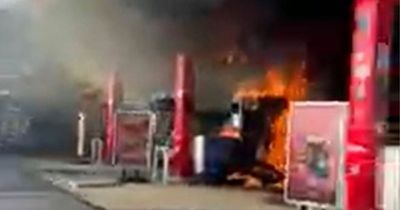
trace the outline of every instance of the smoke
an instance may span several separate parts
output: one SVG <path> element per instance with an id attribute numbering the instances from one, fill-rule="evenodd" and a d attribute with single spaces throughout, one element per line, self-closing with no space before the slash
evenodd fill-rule
<path id="1" fill-rule="evenodd" d="M 184 11 L 181 15 L 179 10 L 159 14 L 157 8 L 144 1 L 133 3 L 125 1 L 91 0 L 57 0 L 49 1 L 43 0 L 39 4 L 31 5 L 33 10 L 29 38 L 35 51 L 32 66 L 34 70 L 31 87 L 24 98 L 30 100 L 30 106 L 36 116 L 34 138 L 46 142 L 46 148 L 71 148 L 71 139 L 75 139 L 74 131 L 79 93 L 79 87 L 86 86 L 103 89 L 110 71 L 117 70 L 123 79 L 124 88 L 126 97 L 133 100 L 145 100 L 154 92 L 160 90 L 170 91 L 172 82 L 174 53 L 181 51 L 196 54 L 202 45 L 196 43 L 190 35 L 197 30 L 204 30 L 204 26 L 197 28 L 191 26 L 186 30 L 181 30 L 191 22 L 196 22 L 202 25 L 203 17 L 188 17 Z M 162 10 L 165 5 L 161 4 L 156 6 Z"/>
<path id="2" fill-rule="evenodd" d="M 192 56 L 198 77 L 197 81 L 199 108 L 220 108 L 225 106 L 224 101 L 228 102 L 237 81 L 255 72 L 257 68 L 249 66 L 224 67 L 219 64 L 221 58 L 230 50 L 247 48 L 238 44 L 245 31 L 252 30 L 261 20 L 264 24 L 269 17 L 271 22 L 274 15 L 270 10 L 260 12 L 258 1 L 220 0 L 113 0 L 1 0 L 0 5 L 0 73 L 11 72 L 21 76 L 17 83 L 13 83 L 13 94 L 17 96 L 26 109 L 35 119 L 38 133 L 54 133 L 46 137 L 40 136 L 35 138 L 56 139 L 63 139 L 67 142 L 74 138 L 73 130 L 81 88 L 89 86 L 102 89 L 111 70 L 118 70 L 122 78 L 126 97 L 131 100 L 147 100 L 154 91 L 172 91 L 174 57 L 177 52 L 184 52 Z M 54 146 L 62 141 L 55 141 Z"/>
<path id="3" fill-rule="evenodd" d="M 217 109 L 226 108 L 233 93 L 239 82 L 262 76 L 265 70 L 265 57 L 273 61 L 282 60 L 296 48 L 304 50 L 305 46 L 298 47 L 284 39 L 277 45 L 271 46 L 271 33 L 285 26 L 279 24 L 272 25 L 280 16 L 276 9 L 275 0 L 262 1 L 255 0 L 105 0 L 0 0 L 0 73 L 9 72 L 22 75 L 18 83 L 11 81 L 14 90 L 29 112 L 41 123 L 43 130 L 51 130 L 49 123 L 63 128 L 62 136 L 54 132 L 53 138 L 65 138 L 66 142 L 74 138 L 73 129 L 80 92 L 83 87 L 103 88 L 110 71 L 117 70 L 122 77 L 126 98 L 135 101 L 149 99 L 151 94 L 158 91 L 172 91 L 174 58 L 177 52 L 187 53 L 193 58 L 197 77 L 197 105 L 199 109 Z M 249 56 L 249 63 L 242 65 L 222 65 L 224 58 L 231 50 L 236 50 Z M 281 42 L 289 45 L 287 50 L 282 47 Z M 0 80 L 0 86 L 6 82 Z"/>
<path id="4" fill-rule="evenodd" d="M 68 102 L 66 98 L 76 96 L 78 86 L 87 85 L 102 89 L 109 71 L 117 70 L 121 73 L 127 98 L 134 100 L 145 100 L 153 93 L 160 90 L 171 91 L 173 80 L 173 67 L 174 57 L 177 52 L 185 52 L 193 57 L 198 77 L 198 94 L 202 107 L 221 107 L 221 100 L 227 100 L 238 80 L 243 79 L 264 67 L 249 66 L 221 67 L 218 63 L 227 52 L 235 49 L 257 58 L 275 60 L 278 54 L 287 54 L 277 50 L 283 47 L 270 46 L 269 33 L 280 26 L 274 28 L 270 23 L 274 22 L 277 18 L 275 1 L 242 0 L 170 0 L 166 1 L 154 0 L 30 0 L 2 0 L 0 5 L 16 8 L 14 17 L 25 17 L 24 21 L 14 22 L 8 26 L 25 26 L 23 30 L 15 30 L 9 36 L 24 40 L 28 44 L 8 46 L 8 50 L 20 49 L 28 70 L 35 79 L 28 92 L 25 92 L 26 98 L 36 97 L 41 104 L 56 108 Z"/>
<path id="5" fill-rule="evenodd" d="M 139 1 L 132 3 L 128 1 L 88 0 L 82 1 L 78 0 L 64 1 L 49 1 L 46 8 L 38 18 L 34 21 L 33 30 L 37 46 L 43 50 L 47 60 L 52 60 L 67 70 L 73 80 L 79 83 L 88 83 L 100 87 L 104 84 L 105 77 L 110 70 L 119 70 L 125 79 L 124 84 L 127 91 L 128 97 L 135 99 L 145 97 L 157 90 L 168 89 L 171 83 L 173 55 L 178 51 L 184 51 L 190 53 L 195 53 L 198 44 L 188 34 L 193 27 L 188 30 L 180 31 L 187 21 L 195 21 L 201 24 L 201 18 L 193 17 L 177 18 L 173 15 L 162 15 L 163 10 L 166 14 L 179 14 L 179 10 L 174 11 L 175 7 L 167 8 L 172 2 L 167 4 L 161 3 L 156 4 L 152 1 Z M 205 30 L 202 26 L 197 30 Z M 206 0 L 205 5 L 210 4 Z"/>
<path id="6" fill-rule="evenodd" d="M 200 80 L 221 88 L 218 94 L 202 82 L 199 95 L 207 93 L 211 100 L 207 100 L 204 96 L 199 99 L 205 107 L 221 106 L 219 93 L 226 96 L 232 92 L 232 76 L 220 74 L 218 78 L 206 69 L 218 70 L 214 64 L 211 68 L 210 63 L 219 62 L 217 57 L 237 47 L 238 41 L 244 30 L 251 28 L 260 19 L 255 0 L 248 4 L 238 1 L 208 0 L 175 0 L 167 1 L 145 0 L 120 0 L 116 1 L 100 0 L 41 0 L 39 5 L 33 5 L 33 9 L 37 11 L 32 22 L 32 36 L 35 44 L 35 48 L 40 49 L 44 62 L 51 62 L 56 64 L 67 72 L 66 76 L 74 83 L 83 84 L 89 84 L 98 88 L 103 87 L 109 71 L 118 70 L 122 75 L 124 87 L 127 98 L 134 100 L 147 100 L 151 94 L 157 91 L 170 91 L 173 81 L 173 69 L 174 57 L 177 52 L 184 52 L 192 56 L 197 67 L 196 71 L 202 71 Z"/>

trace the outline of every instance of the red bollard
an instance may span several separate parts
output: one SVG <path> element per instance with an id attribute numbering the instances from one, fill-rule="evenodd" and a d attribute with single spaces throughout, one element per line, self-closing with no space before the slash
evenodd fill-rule
<path id="1" fill-rule="evenodd" d="M 190 125 L 191 123 L 191 116 L 194 109 L 194 105 L 193 101 L 194 97 L 194 75 L 191 61 L 185 54 L 178 54 L 176 58 L 175 69 L 175 82 L 174 99 L 175 103 L 173 135 L 172 170 L 172 175 L 183 178 L 190 176 L 192 172 L 191 167 L 190 142 L 192 137 Z"/>

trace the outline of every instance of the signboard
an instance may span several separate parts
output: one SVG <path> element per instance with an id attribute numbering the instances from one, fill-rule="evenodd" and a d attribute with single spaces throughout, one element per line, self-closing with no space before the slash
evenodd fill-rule
<path id="1" fill-rule="evenodd" d="M 346 144 L 347 148 L 346 155 L 346 187 L 345 210 L 360 210 L 377 209 L 376 171 L 377 172 L 376 162 L 379 156 L 378 152 L 379 142 L 376 138 L 375 124 L 377 119 L 376 100 L 381 98 L 376 96 L 380 93 L 376 91 L 376 81 L 377 73 L 376 64 L 383 65 L 383 59 L 377 63 L 377 51 L 380 32 L 379 32 L 386 23 L 379 8 L 389 1 L 365 0 L 356 0 L 354 3 L 354 21 L 353 42 L 351 62 L 351 68 L 349 94 L 349 121 L 348 136 Z"/>
<path id="2" fill-rule="evenodd" d="M 118 164 L 122 165 L 126 165 L 144 167 L 150 168 L 150 163 L 152 143 L 152 139 L 154 124 L 155 117 L 151 112 L 145 111 L 119 111 L 117 115 L 117 122 L 116 124 L 117 132 L 116 136 L 117 140 L 117 158 Z"/>
<path id="3" fill-rule="evenodd" d="M 289 127 L 287 149 L 287 175 L 285 183 L 285 201 L 291 204 L 322 208 L 339 207 L 342 203 L 344 187 L 343 179 L 344 173 L 344 141 L 346 129 L 345 127 L 347 120 L 347 103 L 335 102 L 296 102 L 291 105 L 291 112 L 289 120 Z"/>

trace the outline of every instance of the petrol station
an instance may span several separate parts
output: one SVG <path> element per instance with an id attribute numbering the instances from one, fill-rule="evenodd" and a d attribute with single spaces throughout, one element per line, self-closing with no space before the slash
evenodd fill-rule
<path id="1" fill-rule="evenodd" d="M 217 137 L 229 143 L 213 147 L 207 146 L 208 137 L 195 136 L 192 125 L 196 115 L 195 99 L 196 75 L 194 66 L 197 60 L 184 53 L 177 54 L 174 61 L 174 87 L 173 94 L 160 96 L 153 99 L 151 105 L 143 108 L 124 102 L 123 85 L 116 70 L 112 72 L 102 94 L 102 98 L 96 106 L 99 111 L 103 128 L 102 140 L 96 148 L 101 149 L 101 155 L 95 156 L 107 165 L 118 166 L 137 175 L 136 171 L 143 172 L 149 181 L 168 183 L 184 183 L 199 179 L 201 173 L 207 173 L 207 168 L 211 167 L 208 152 L 220 149 L 221 154 L 231 145 L 238 145 L 239 162 L 230 163 L 229 175 L 222 178 L 227 182 L 232 179 L 239 180 L 257 179 L 262 187 L 271 186 L 279 189 L 288 203 L 301 207 L 356 210 L 383 209 L 384 198 L 389 192 L 384 189 L 383 174 L 392 172 L 383 171 L 383 141 L 390 127 L 387 120 L 391 112 L 392 102 L 382 92 L 388 89 L 388 84 L 379 82 L 389 80 L 396 71 L 398 76 L 399 67 L 391 65 L 395 38 L 395 20 L 398 16 L 398 3 L 392 0 L 354 0 L 354 25 L 351 57 L 347 58 L 351 63 L 350 80 L 348 88 L 349 97 L 347 101 L 308 101 L 304 98 L 307 80 L 305 72 L 308 68 L 299 64 L 297 70 L 285 84 L 280 84 L 280 75 L 271 71 L 266 75 L 263 88 L 238 90 L 233 94 L 228 120 L 219 130 Z M 86 139 L 82 133 L 84 128 L 83 117 L 80 121 L 79 153 L 83 158 L 91 139 Z M 399 165 L 394 163 L 393 171 L 400 171 Z M 263 150 L 261 157 L 255 160 L 259 150 Z M 213 161 L 222 161 L 217 158 Z"/>

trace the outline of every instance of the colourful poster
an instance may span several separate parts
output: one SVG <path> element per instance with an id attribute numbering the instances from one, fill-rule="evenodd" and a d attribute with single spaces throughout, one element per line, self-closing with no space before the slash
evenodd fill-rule
<path id="1" fill-rule="evenodd" d="M 323 208 L 337 206 L 338 203 L 342 203 L 342 195 L 343 185 L 341 181 L 344 173 L 342 169 L 343 167 L 344 154 L 343 149 L 345 133 L 345 125 L 347 118 L 347 103 L 333 102 L 297 102 L 292 104 L 291 114 L 289 120 L 288 144 L 287 145 L 288 152 L 287 171 L 287 176 L 285 184 L 285 200 L 292 204 Z"/>

